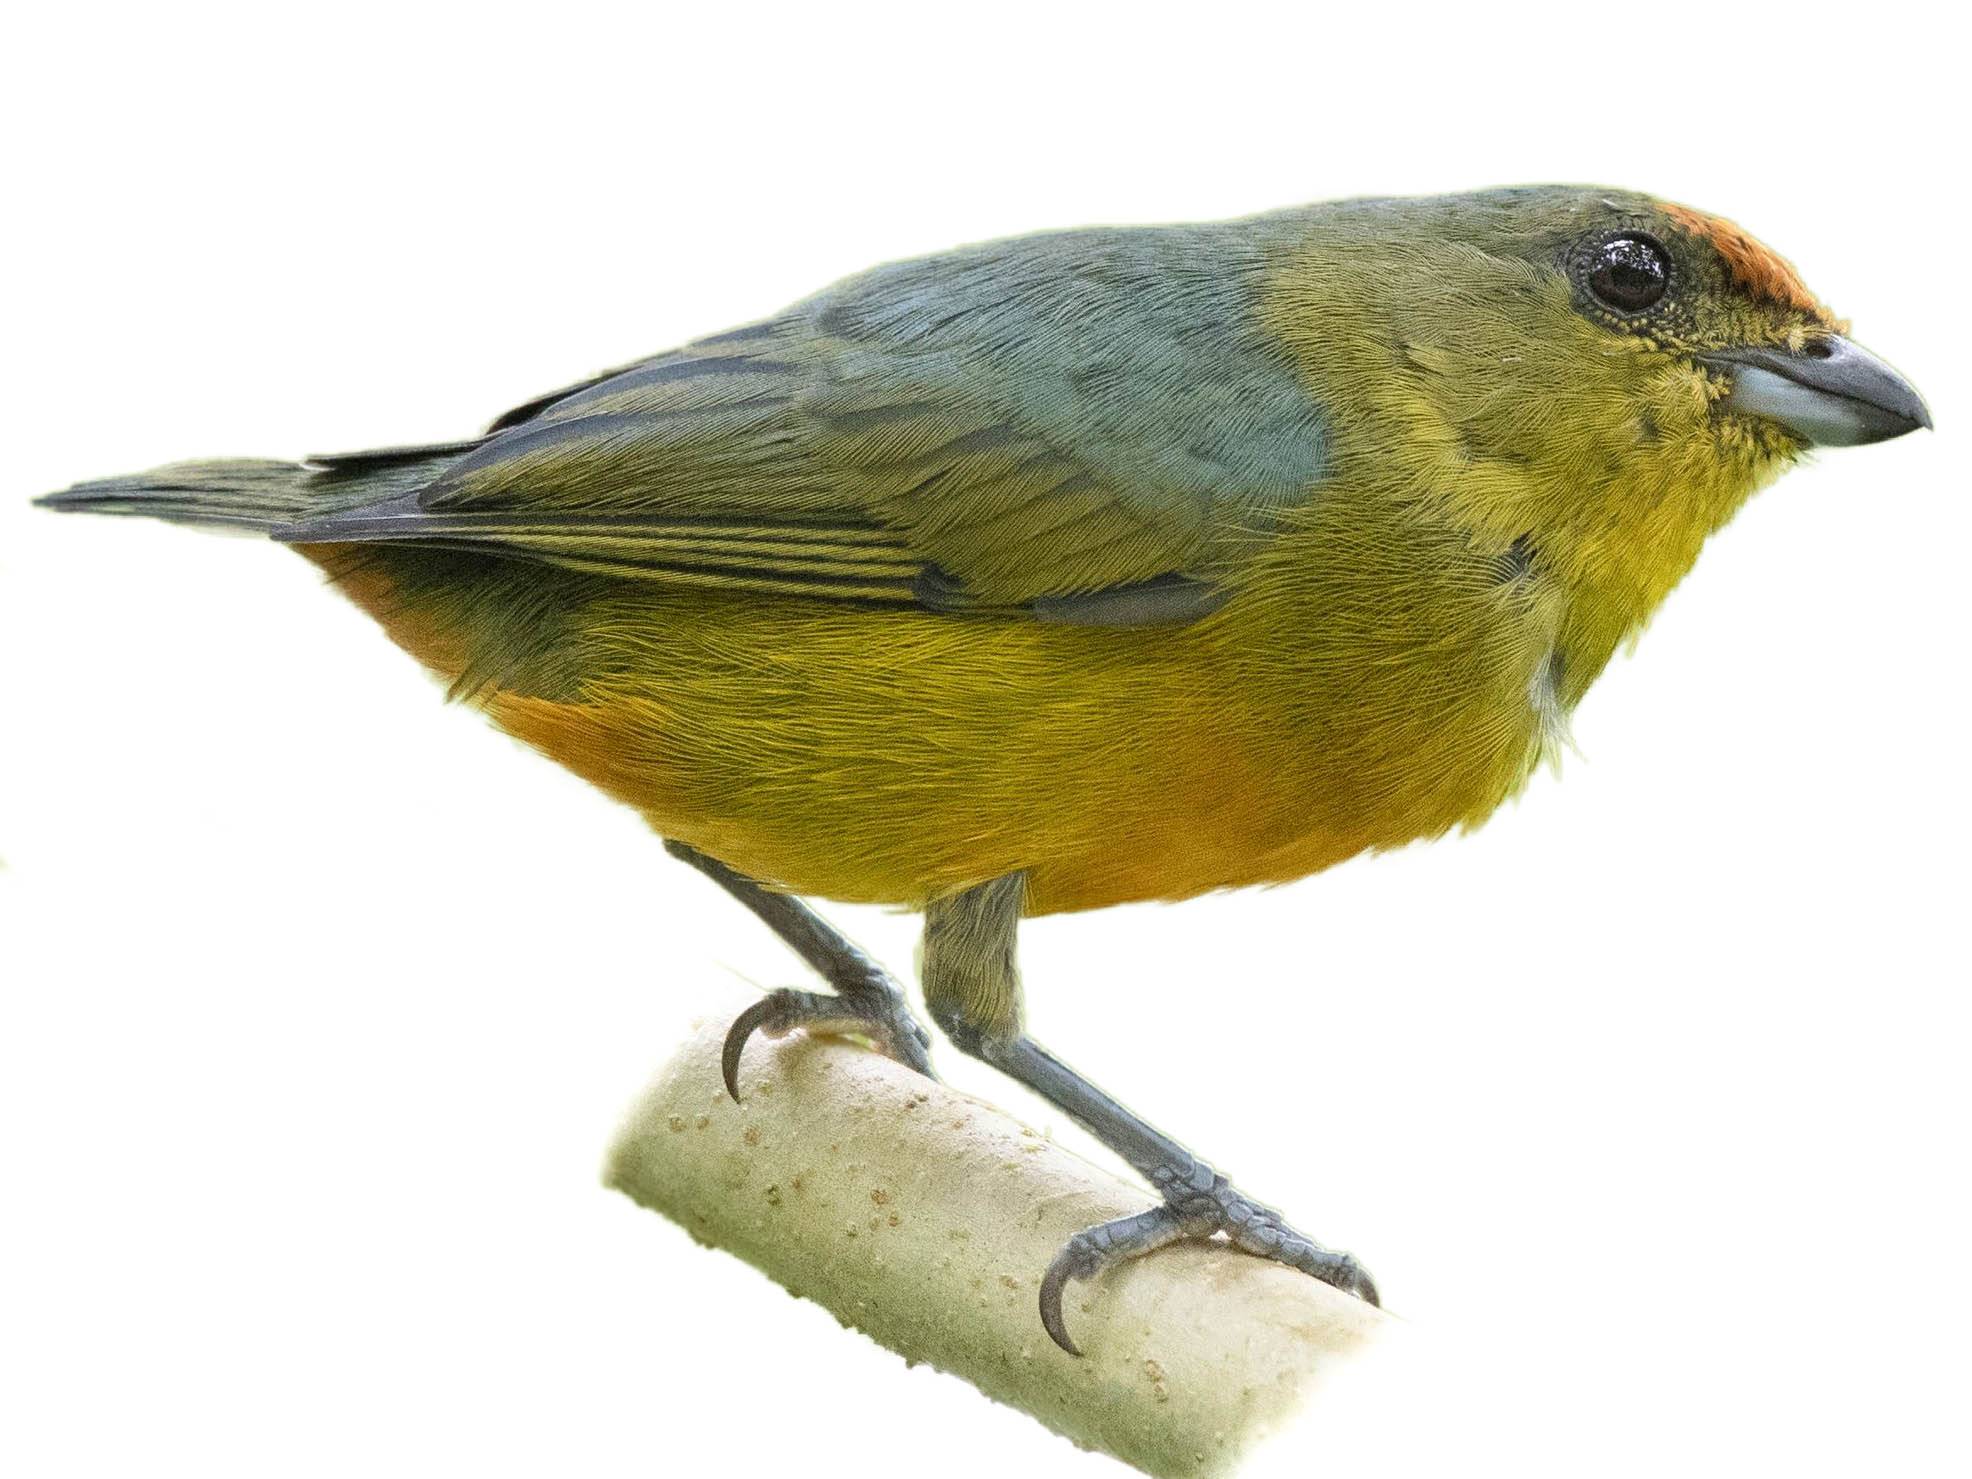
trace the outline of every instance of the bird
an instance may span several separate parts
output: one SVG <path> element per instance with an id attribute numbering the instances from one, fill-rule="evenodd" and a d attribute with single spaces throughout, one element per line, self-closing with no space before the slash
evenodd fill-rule
<path id="1" fill-rule="evenodd" d="M 1156 1204 L 1074 1235 L 1039 1278 L 1039 1320 L 1059 1347 L 1080 1354 L 1061 1313 L 1065 1288 L 1178 1240 L 1219 1239 L 1378 1302 L 1364 1264 L 1313 1239 L 1049 1052 L 1027 1032 L 1015 943 L 1022 918 L 1300 879 L 1352 857 L 1478 826 L 1563 747 L 1575 704 L 1748 498 L 1813 448 L 1871 443 L 1932 425 L 1913 385 L 1859 345 L 1786 260 L 1729 220 L 1631 190 L 1546 185 L 1316 203 L 1220 222 L 1043 231 L 874 267 L 778 312 L 527 401 L 466 439 L 282 461 L 200 460 L 76 485 L 40 500 L 50 507 L 256 531 L 298 551 L 464 703 L 644 816 L 664 844 L 777 932 L 828 988 L 772 990 L 732 1022 L 720 1064 L 730 1094 L 754 1033 L 848 1032 L 924 1074 L 932 1040 L 895 977 L 830 925 L 808 899 L 901 906 L 924 914 L 919 976 L 928 1013 L 954 1046 L 1043 1095 L 1145 1177 Z"/>

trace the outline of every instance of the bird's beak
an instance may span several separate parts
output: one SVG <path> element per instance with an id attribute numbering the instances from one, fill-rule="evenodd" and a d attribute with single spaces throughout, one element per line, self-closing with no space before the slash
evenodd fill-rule
<path id="1" fill-rule="evenodd" d="M 1831 335 L 1812 341 L 1796 352 L 1761 345 L 1701 354 L 1699 360 L 1730 372 L 1733 386 L 1725 403 L 1734 411 L 1770 418 L 1812 444 L 1826 446 L 1858 445 L 1893 438 L 1932 423 L 1929 412 L 1915 388 L 1887 364 L 1842 335 Z"/>

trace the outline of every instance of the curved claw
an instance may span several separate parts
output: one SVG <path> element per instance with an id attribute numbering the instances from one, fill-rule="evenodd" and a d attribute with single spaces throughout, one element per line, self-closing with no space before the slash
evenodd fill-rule
<path id="1" fill-rule="evenodd" d="M 1343 1254 L 1343 1262 L 1335 1271 L 1335 1276 L 1325 1280 L 1341 1291 L 1350 1294 L 1374 1307 L 1381 1307 L 1380 1296 L 1376 1286 L 1366 1269 L 1351 1256 Z"/>
<path id="2" fill-rule="evenodd" d="M 904 1065 L 929 1078 L 938 1078 L 931 1065 L 929 1053 L 932 1042 L 931 1034 L 907 1012 L 904 1016 L 904 1030 L 900 1032 L 894 1029 L 889 1033 L 893 1055 Z"/>
<path id="3" fill-rule="evenodd" d="M 1051 1339 L 1067 1353 L 1078 1357 L 1083 1354 L 1067 1333 L 1061 1305 L 1063 1292 L 1070 1281 L 1090 1279 L 1111 1264 L 1131 1259 L 1182 1239 L 1209 1236 L 1212 1228 L 1191 1223 L 1170 1205 L 1161 1205 L 1140 1213 L 1093 1226 L 1071 1237 L 1043 1275 L 1039 1296 L 1041 1320 Z"/>
<path id="4" fill-rule="evenodd" d="M 1081 1245 L 1084 1239 L 1079 1235 L 1068 1243 L 1050 1264 L 1042 1279 L 1039 1294 L 1039 1313 L 1046 1332 L 1061 1349 L 1071 1356 L 1080 1357 L 1084 1354 L 1068 1334 L 1062 1310 L 1062 1296 L 1068 1281 L 1089 1277 L 1097 1269 L 1084 1266 L 1089 1254 Z"/>
<path id="5" fill-rule="evenodd" d="M 1352 1255 L 1321 1247 L 1278 1221 L 1274 1213 L 1243 1198 L 1215 1175 L 1212 1196 L 1156 1206 L 1147 1211 L 1090 1227 L 1070 1238 L 1049 1266 L 1041 1282 L 1039 1298 L 1040 1319 L 1053 1342 L 1073 1357 L 1083 1354 L 1067 1332 L 1061 1304 L 1068 1283 L 1093 1277 L 1112 1265 L 1134 1259 L 1177 1241 L 1209 1239 L 1223 1231 L 1230 1247 L 1295 1268 L 1373 1305 L 1381 1305 L 1373 1280 Z"/>
<path id="6" fill-rule="evenodd" d="M 902 998 L 867 994 L 856 996 L 825 995 L 782 988 L 768 993 L 739 1014 L 729 1028 L 721 1049 L 721 1072 L 727 1091 L 736 1103 L 740 1100 L 738 1073 L 744 1049 L 753 1032 L 763 1030 L 776 1037 L 799 1025 L 822 1031 L 851 1032 L 871 1037 L 885 1054 L 922 1075 L 935 1078 L 929 1058 L 930 1034 L 915 1020 Z"/>
<path id="7" fill-rule="evenodd" d="M 738 1073 L 744 1048 L 751 1035 L 775 1014 L 780 1004 L 775 994 L 770 994 L 751 1004 L 734 1019 L 723 1041 L 721 1053 L 721 1072 L 726 1089 L 735 1103 L 740 1102 Z"/>

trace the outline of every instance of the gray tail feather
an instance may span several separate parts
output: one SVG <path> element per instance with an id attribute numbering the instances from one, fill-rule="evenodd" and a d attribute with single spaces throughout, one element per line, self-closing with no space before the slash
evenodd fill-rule
<path id="1" fill-rule="evenodd" d="M 315 505 L 310 469 L 298 463 L 247 459 L 181 462 L 138 474 L 80 483 L 36 500 L 40 505 L 60 510 L 155 517 L 173 522 L 210 525 L 266 532 L 294 520 Z"/>
<path id="2" fill-rule="evenodd" d="M 172 522 L 232 528 L 267 533 L 302 520 L 417 491 L 477 441 L 464 441 L 311 457 L 302 463 L 249 459 L 227 459 L 180 462 L 137 474 L 85 482 L 36 500 L 53 509 L 154 517 Z"/>

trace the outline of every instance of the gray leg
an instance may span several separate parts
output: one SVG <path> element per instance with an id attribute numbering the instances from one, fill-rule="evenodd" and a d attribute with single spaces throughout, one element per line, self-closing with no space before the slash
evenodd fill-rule
<path id="1" fill-rule="evenodd" d="M 666 850 L 712 879 L 763 921 L 836 991 L 834 995 L 783 988 L 772 992 L 741 1013 L 729 1029 L 722 1051 L 722 1075 L 730 1095 L 738 1101 L 738 1068 L 746 1042 L 756 1029 L 776 1038 L 799 1026 L 822 1032 L 856 1032 L 872 1038 L 889 1056 L 930 1077 L 929 1034 L 912 1014 L 904 994 L 886 971 L 799 899 L 772 890 L 683 843 L 666 840 Z"/>
<path id="2" fill-rule="evenodd" d="M 1041 1320 L 1055 1342 L 1072 1354 L 1081 1354 L 1067 1334 L 1060 1305 L 1068 1281 L 1092 1278 L 1108 1266 L 1180 1240 L 1208 1238 L 1222 1231 L 1237 1248 L 1290 1265 L 1375 1304 L 1375 1285 L 1352 1256 L 1324 1248 L 1285 1224 L 1278 1213 L 1248 1198 L 1219 1173 L 1047 1052 L 1023 1032 L 1014 943 L 1025 888 L 1021 875 L 1012 875 L 934 904 L 927 912 L 922 973 L 930 1013 L 961 1050 L 997 1067 L 1069 1114 L 1146 1178 L 1164 1200 L 1160 1206 L 1086 1230 L 1072 1238 L 1045 1273 L 1040 1290 Z"/>

